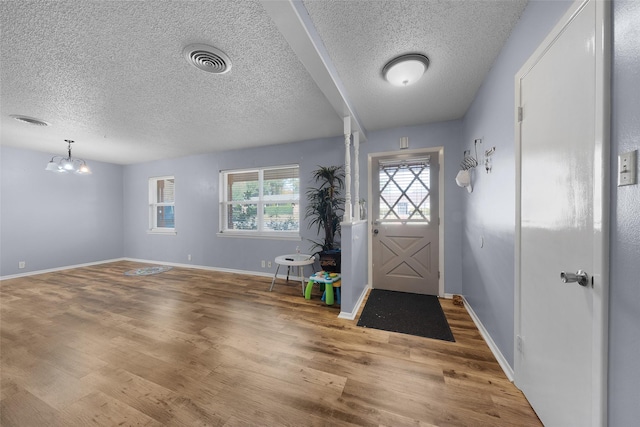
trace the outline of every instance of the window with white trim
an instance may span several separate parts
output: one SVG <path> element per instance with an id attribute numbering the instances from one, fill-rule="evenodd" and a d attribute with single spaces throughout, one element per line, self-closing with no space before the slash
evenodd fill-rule
<path id="1" fill-rule="evenodd" d="M 160 233 L 175 233 L 175 178 L 172 176 L 166 176 L 162 177 L 149 178 L 149 231 Z"/>
<path id="2" fill-rule="evenodd" d="M 222 187 L 220 192 L 221 220 L 220 229 L 221 233 L 230 235 L 295 237 L 299 236 L 300 213 L 299 196 L 299 165 L 283 166 L 237 170 L 221 171 L 220 180 Z"/>

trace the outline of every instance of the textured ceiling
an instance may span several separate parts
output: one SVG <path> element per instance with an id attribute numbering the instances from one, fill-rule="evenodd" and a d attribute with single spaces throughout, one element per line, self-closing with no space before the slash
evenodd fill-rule
<path id="1" fill-rule="evenodd" d="M 463 0 L 381 1 L 305 0 L 304 4 L 337 70 L 363 126 L 370 131 L 399 126 L 420 124 L 462 118 L 527 3 L 527 0 Z M 382 68 L 391 59 L 404 53 L 421 53 L 430 58 L 430 66 L 423 78 L 413 85 L 403 88 L 390 85 L 382 77 Z"/>
<path id="2" fill-rule="evenodd" d="M 342 121 L 259 2 L 250 0 L 230 1 L 155 1 L 137 2 L 93 1 L 0 1 L 0 143 L 57 154 L 65 153 L 64 139 L 75 139 L 74 156 L 125 164 L 207 152 L 341 135 Z M 403 2 L 313 1 L 304 3 L 346 90 L 346 94 L 367 130 L 461 118 L 526 3 L 522 1 L 452 1 Z M 384 63 L 396 55 L 408 52 L 426 53 L 432 62 L 424 79 L 409 88 L 396 88 L 384 82 L 379 74 Z M 192 43 L 207 43 L 224 51 L 234 63 L 230 72 L 223 75 L 208 74 L 188 64 L 182 56 L 183 47 Z M 45 128 L 27 125 L 11 119 L 9 114 L 20 114 L 46 120 L 53 125 Z"/>

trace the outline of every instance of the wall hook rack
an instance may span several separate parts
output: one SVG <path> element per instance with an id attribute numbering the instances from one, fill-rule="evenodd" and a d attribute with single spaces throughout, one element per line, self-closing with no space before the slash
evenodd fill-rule
<path id="1" fill-rule="evenodd" d="M 475 153 L 475 157 L 471 155 L 471 150 L 465 150 L 463 156 L 464 154 L 463 160 L 460 165 L 462 170 L 468 170 L 474 168 L 478 166 L 477 144 L 481 143 L 483 141 L 480 139 L 475 139 L 474 142 Z"/>
<path id="2" fill-rule="evenodd" d="M 484 161 L 486 173 L 490 173 L 492 169 L 492 164 L 491 157 L 495 152 L 496 148 L 495 146 L 490 149 L 485 151 L 485 161 Z"/>

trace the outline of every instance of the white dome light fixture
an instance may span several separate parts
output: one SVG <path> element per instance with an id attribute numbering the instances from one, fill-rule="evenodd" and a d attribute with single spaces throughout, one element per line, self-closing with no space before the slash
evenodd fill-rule
<path id="1" fill-rule="evenodd" d="M 425 55 L 417 54 L 406 54 L 395 58 L 388 62 L 383 68 L 382 73 L 385 79 L 394 86 L 408 86 L 419 80 L 427 69 L 429 65 L 429 59 Z"/>

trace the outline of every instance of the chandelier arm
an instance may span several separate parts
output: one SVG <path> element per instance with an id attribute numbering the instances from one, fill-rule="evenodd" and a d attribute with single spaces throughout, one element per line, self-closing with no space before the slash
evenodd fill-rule
<path id="1" fill-rule="evenodd" d="M 72 172 L 83 175 L 91 174 L 91 171 L 86 163 L 85 159 L 76 158 L 72 158 L 72 146 L 73 140 L 65 140 L 68 145 L 67 149 L 68 157 L 58 156 L 53 156 L 45 169 L 49 171 L 67 173 Z"/>

